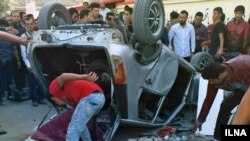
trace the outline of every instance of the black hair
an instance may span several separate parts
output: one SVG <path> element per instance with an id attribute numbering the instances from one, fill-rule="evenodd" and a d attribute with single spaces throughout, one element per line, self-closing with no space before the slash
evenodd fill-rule
<path id="1" fill-rule="evenodd" d="M 237 7 L 236 5 L 234 12 L 243 12 L 244 15 L 245 11 L 245 7 L 242 5 L 238 5 Z"/>
<path id="2" fill-rule="evenodd" d="M 112 12 L 108 12 L 106 15 L 106 19 L 110 18 L 108 17 L 110 16 L 114 16 L 116 15 Z"/>
<path id="3" fill-rule="evenodd" d="M 95 2 L 91 3 L 90 6 L 91 10 L 93 10 L 95 8 L 100 8 L 100 7 L 99 3 Z"/>
<path id="4" fill-rule="evenodd" d="M 123 9 L 126 11 L 128 11 L 132 16 L 133 10 L 134 9 L 128 6 Z"/>
<path id="5" fill-rule="evenodd" d="M 83 6 L 85 4 L 89 5 L 89 3 L 85 1 L 84 3 L 83 1 Z"/>
<path id="6" fill-rule="evenodd" d="M 215 79 L 219 77 L 219 74 L 224 72 L 225 70 L 225 68 L 221 63 L 217 62 L 213 62 L 211 63 L 206 67 L 203 69 L 201 74 L 204 79 Z"/>
<path id="7" fill-rule="evenodd" d="M 130 6 L 126 5 L 124 6 L 124 10 L 128 9 L 129 7 Z"/>
<path id="8" fill-rule="evenodd" d="M 80 12 L 80 19 L 84 18 L 84 17 L 89 15 L 90 11 L 86 9 L 82 10 Z"/>
<path id="9" fill-rule="evenodd" d="M 68 10 L 71 16 L 75 13 L 79 14 L 77 10 L 74 8 L 69 8 L 69 10 Z"/>
<path id="10" fill-rule="evenodd" d="M 176 11 L 173 11 L 170 13 L 170 17 L 173 19 L 176 19 L 180 16 L 179 15 Z"/>
<path id="11" fill-rule="evenodd" d="M 195 18 L 196 16 L 203 17 L 203 13 L 199 11 L 195 14 Z"/>
<path id="12" fill-rule="evenodd" d="M 27 14 L 26 18 L 27 17 L 28 18 L 32 18 L 34 21 L 34 17 L 33 14 Z"/>
<path id="13" fill-rule="evenodd" d="M 185 10 L 183 10 L 179 13 L 184 14 L 186 14 L 188 17 L 188 12 Z"/>
<path id="14" fill-rule="evenodd" d="M 23 14 L 26 14 L 26 12 L 22 11 L 23 12 L 19 12 L 20 18 L 23 18 Z"/>
<path id="15" fill-rule="evenodd" d="M 223 13 L 222 13 L 221 17 L 221 21 L 224 22 L 225 20 L 226 15 Z"/>
<path id="16" fill-rule="evenodd" d="M 221 14 L 223 14 L 223 9 L 220 7 L 216 7 L 212 10 L 215 11 L 216 11 L 220 13 Z"/>

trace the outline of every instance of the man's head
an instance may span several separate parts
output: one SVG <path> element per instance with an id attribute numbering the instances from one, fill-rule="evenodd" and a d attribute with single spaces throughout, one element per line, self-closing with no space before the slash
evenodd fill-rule
<path id="1" fill-rule="evenodd" d="M 112 12 L 108 12 L 106 16 L 106 23 L 110 26 L 112 27 L 114 24 L 115 14 Z"/>
<path id="2" fill-rule="evenodd" d="M 83 10 L 81 10 L 80 13 L 80 20 L 86 23 L 90 23 L 92 20 L 89 15 L 90 15 L 90 11 L 87 9 Z"/>
<path id="3" fill-rule="evenodd" d="M 26 18 L 25 21 L 25 26 L 27 31 L 31 33 L 33 32 L 34 28 L 34 20 L 31 18 Z"/>
<path id="4" fill-rule="evenodd" d="M 104 0 L 100 0 L 100 7 L 101 9 L 105 9 L 106 7 L 104 2 L 102 1 Z"/>
<path id="5" fill-rule="evenodd" d="M 75 8 L 71 8 L 70 7 L 69 12 L 71 16 L 72 22 L 73 23 L 77 22 L 79 18 L 79 14 L 77 10 Z"/>
<path id="6" fill-rule="evenodd" d="M 90 4 L 90 8 L 93 18 L 95 21 L 99 20 L 98 17 L 99 19 L 99 15 L 100 5 L 98 3 L 94 2 Z"/>
<path id="7" fill-rule="evenodd" d="M 26 12 L 20 12 L 20 15 L 21 21 L 23 24 L 25 20 L 27 16 L 26 17 Z"/>
<path id="8" fill-rule="evenodd" d="M 20 16 L 19 11 L 12 11 L 11 14 L 11 18 L 13 22 L 19 24 L 21 20 Z"/>
<path id="9" fill-rule="evenodd" d="M 209 83 L 212 84 L 220 85 L 224 83 L 223 82 L 227 79 L 229 75 L 226 70 L 225 65 L 224 67 L 221 63 L 215 62 L 213 62 L 206 67 L 204 69 L 201 74 L 203 78 L 209 80 Z"/>
<path id="10" fill-rule="evenodd" d="M 179 20 L 180 25 L 183 25 L 181 26 L 185 25 L 188 17 L 188 12 L 186 10 L 182 10 L 180 13 Z"/>
<path id="11" fill-rule="evenodd" d="M 235 16 L 235 20 L 237 21 L 241 21 L 243 18 L 242 17 L 244 16 L 245 12 L 245 7 L 242 5 L 238 5 L 237 7 L 236 5 L 234 12 Z"/>
<path id="12" fill-rule="evenodd" d="M 200 26 L 202 23 L 203 17 L 203 13 L 201 12 L 197 12 L 195 15 L 194 22 L 195 27 L 196 26 Z"/>
<path id="13" fill-rule="evenodd" d="M 89 8 L 89 3 L 87 2 L 83 2 L 83 9 L 86 10 Z"/>
<path id="14" fill-rule="evenodd" d="M 178 19 L 179 15 L 176 11 L 172 11 L 170 14 L 170 21 L 172 21 L 174 19 Z"/>
<path id="15" fill-rule="evenodd" d="M 125 24 L 129 24 L 132 23 L 132 18 L 133 8 L 132 8 L 128 6 L 127 5 L 124 9 L 124 20 Z"/>
<path id="16" fill-rule="evenodd" d="M 214 7 L 213 14 L 213 20 L 215 23 L 219 21 L 221 21 L 223 13 L 223 11 L 221 7 L 216 7 L 215 9 Z"/>

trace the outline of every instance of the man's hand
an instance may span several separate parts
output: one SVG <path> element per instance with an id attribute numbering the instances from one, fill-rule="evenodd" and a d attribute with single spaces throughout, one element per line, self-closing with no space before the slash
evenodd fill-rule
<path id="1" fill-rule="evenodd" d="M 94 82 L 99 78 L 96 73 L 92 72 L 88 73 L 90 74 L 83 74 L 83 79 L 93 82 Z"/>
<path id="2" fill-rule="evenodd" d="M 193 128 L 193 132 L 196 132 L 197 130 L 201 131 L 202 129 L 202 122 L 197 121 L 194 126 Z"/>
<path id="3" fill-rule="evenodd" d="M 24 37 L 20 37 L 21 39 L 21 44 L 25 45 L 27 48 L 27 46 L 30 41 L 28 38 Z"/>

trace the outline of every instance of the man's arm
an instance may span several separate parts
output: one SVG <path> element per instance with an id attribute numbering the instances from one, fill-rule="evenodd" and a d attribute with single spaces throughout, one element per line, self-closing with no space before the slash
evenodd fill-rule
<path id="1" fill-rule="evenodd" d="M 218 91 L 218 87 L 217 89 L 216 86 L 211 84 L 208 84 L 207 90 L 207 94 L 204 101 L 200 112 L 197 120 L 197 124 L 200 124 L 195 126 L 197 127 L 195 128 L 199 128 L 201 131 L 201 126 L 203 122 L 205 122 L 207 116 L 210 110 L 215 98 Z"/>
<path id="2" fill-rule="evenodd" d="M 217 52 L 218 54 L 222 54 L 223 53 L 224 45 L 224 33 L 222 32 L 219 33 L 220 43 L 219 50 Z"/>
<path id="3" fill-rule="evenodd" d="M 66 83 L 70 81 L 77 80 L 85 80 L 89 81 L 94 82 L 99 78 L 96 73 L 92 72 L 88 73 L 90 74 L 79 74 L 69 73 L 65 73 L 61 74 L 58 78 L 58 84 L 61 89 L 64 85 Z"/>
<path id="4" fill-rule="evenodd" d="M 249 25 L 247 24 L 244 31 L 244 35 L 243 39 L 244 37 L 243 45 L 241 49 L 241 52 L 245 54 L 247 53 L 246 49 L 247 51 L 247 47 L 249 40 L 248 42 L 249 30 Z"/>
<path id="5" fill-rule="evenodd" d="M 23 38 L 10 34 L 6 32 L 0 31 L 0 38 L 8 41 L 13 43 L 17 43 L 25 45 L 29 44 L 28 43 L 28 42 L 27 38 Z"/>

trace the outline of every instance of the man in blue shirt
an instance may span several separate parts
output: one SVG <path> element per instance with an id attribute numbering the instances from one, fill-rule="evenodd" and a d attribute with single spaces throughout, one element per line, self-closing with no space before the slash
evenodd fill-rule
<path id="1" fill-rule="evenodd" d="M 13 51 L 12 44 L 9 42 L 3 39 L 0 39 L 0 105 L 1 105 L 3 101 L 2 99 L 5 91 L 6 89 L 9 94 L 11 91 L 9 85 L 10 87 L 12 76 L 12 63 Z M 0 26 L 3 27 L 7 27 L 8 25 L 7 21 L 0 19 Z"/>

